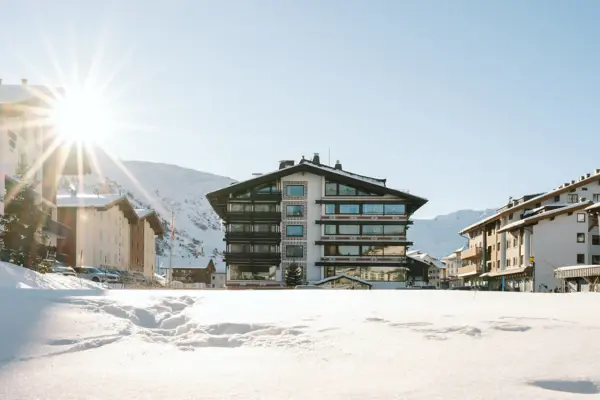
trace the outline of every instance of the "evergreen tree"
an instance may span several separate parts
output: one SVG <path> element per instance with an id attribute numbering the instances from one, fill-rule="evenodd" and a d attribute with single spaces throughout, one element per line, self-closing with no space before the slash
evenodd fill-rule
<path id="1" fill-rule="evenodd" d="M 41 259 L 39 253 L 43 246 L 37 241 L 46 238 L 38 232 L 45 222 L 47 216 L 39 207 L 36 200 L 36 195 L 34 191 L 36 183 L 30 183 L 28 184 L 21 184 L 15 188 L 7 184 L 7 194 L 5 204 L 4 215 L 0 216 L 0 243 L 4 251 L 10 253 L 10 259 L 13 263 L 27 267 L 35 267 Z"/>
<path id="2" fill-rule="evenodd" d="M 296 264 L 291 264 L 287 266 L 285 282 L 286 280 L 286 286 L 290 287 L 294 287 L 298 285 L 302 284 L 302 269 Z"/>

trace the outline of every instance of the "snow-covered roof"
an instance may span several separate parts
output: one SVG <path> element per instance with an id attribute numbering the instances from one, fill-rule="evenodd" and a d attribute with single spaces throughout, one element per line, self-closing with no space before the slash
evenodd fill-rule
<path id="1" fill-rule="evenodd" d="M 172 265 L 174 269 L 204 269 L 208 267 L 210 260 L 212 260 L 217 273 L 226 273 L 226 268 L 225 263 L 217 257 L 210 255 L 203 255 L 205 256 L 193 257 L 172 257 Z M 169 265 L 171 261 L 167 252 L 166 256 L 159 256 L 159 265 L 160 269 L 169 269 Z"/>
<path id="2" fill-rule="evenodd" d="M 329 166 L 320 164 L 316 164 L 307 159 L 303 159 L 299 163 L 309 164 L 316 168 L 329 172 L 359 180 L 365 181 L 366 182 L 384 187 L 386 187 L 386 179 L 381 179 L 369 177 L 334 168 Z"/>
<path id="3" fill-rule="evenodd" d="M 440 269 L 445 269 L 446 265 L 442 262 L 434 257 L 426 253 L 419 250 L 414 250 L 406 253 L 407 257 L 409 257 L 413 259 L 430 265 Z"/>
<path id="4" fill-rule="evenodd" d="M 153 212 L 153 210 L 147 209 L 135 209 L 136 215 L 137 213 L 138 218 L 143 218 L 149 215 Z"/>
<path id="5" fill-rule="evenodd" d="M 556 268 L 554 270 L 555 272 L 562 271 L 576 270 L 586 268 L 600 268 L 600 265 L 587 265 L 579 264 L 581 265 L 567 266 Z"/>
<path id="6" fill-rule="evenodd" d="M 587 210 L 585 211 L 592 211 L 597 212 L 595 211 L 600 211 L 600 202 L 593 204 L 585 209 Z"/>
<path id="7" fill-rule="evenodd" d="M 0 104 L 18 103 L 27 101 L 32 99 L 39 98 L 46 99 L 44 98 L 54 97 L 56 92 L 62 89 L 50 89 L 49 87 L 38 85 L 10 85 L 0 84 Z"/>
<path id="8" fill-rule="evenodd" d="M 515 222 L 507 225 L 497 231 L 497 233 L 500 233 L 516 229 L 537 221 L 553 217 L 566 213 L 571 212 L 588 207 L 593 202 L 589 201 L 584 201 L 586 202 L 575 203 L 571 205 L 564 207 L 543 212 L 535 215 Z"/>
<path id="9" fill-rule="evenodd" d="M 58 207 L 62 207 L 97 208 L 106 207 L 121 199 L 126 198 L 124 195 L 112 194 L 85 194 L 81 193 L 73 194 L 70 193 L 66 194 L 57 194 L 56 203 Z"/>
<path id="10" fill-rule="evenodd" d="M 372 287 L 372 283 L 370 282 L 357 277 L 345 274 L 340 274 L 330 277 L 314 282 L 311 283 L 314 285 L 319 285 L 323 284 L 343 278 L 346 278 L 350 280 L 355 281 Z"/>

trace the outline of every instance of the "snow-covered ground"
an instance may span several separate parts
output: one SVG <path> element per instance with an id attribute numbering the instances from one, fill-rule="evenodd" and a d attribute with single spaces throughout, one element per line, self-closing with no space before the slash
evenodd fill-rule
<path id="1" fill-rule="evenodd" d="M 146 291 L 76 292 L 77 297 L 64 290 L 26 290 L 0 289 L 0 398 L 4 399 L 342 399 L 573 399 L 598 398 L 600 378 L 600 322 L 592 312 L 600 306 L 600 298 L 594 294 L 535 294 L 446 291 Z"/>
<path id="2" fill-rule="evenodd" d="M 6 262 L 0 262 L 0 291 L 2 288 L 39 289 L 102 289 L 101 285 L 92 281 L 73 277 L 64 276 L 57 274 L 41 274 L 31 270 Z"/>

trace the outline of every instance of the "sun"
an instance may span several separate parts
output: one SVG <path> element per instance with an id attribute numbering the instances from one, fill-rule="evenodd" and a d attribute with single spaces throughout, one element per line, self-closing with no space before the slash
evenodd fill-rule
<path id="1" fill-rule="evenodd" d="M 52 123 L 55 131 L 66 141 L 73 143 L 98 144 L 111 133 L 114 122 L 111 112 L 106 100 L 99 94 L 87 89 L 75 90 L 68 91 L 53 104 L 52 115 Z"/>

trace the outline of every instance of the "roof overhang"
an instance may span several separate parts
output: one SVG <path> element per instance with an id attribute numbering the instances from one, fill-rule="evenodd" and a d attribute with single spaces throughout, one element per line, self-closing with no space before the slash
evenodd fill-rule
<path id="1" fill-rule="evenodd" d="M 213 208 L 222 219 L 225 214 L 225 205 L 230 194 L 254 187 L 258 185 L 270 182 L 295 173 L 310 173 L 332 179 L 339 183 L 352 185 L 378 195 L 392 195 L 402 199 L 406 202 L 411 205 L 411 212 L 414 212 L 428 202 L 428 200 L 420 197 L 384 186 L 383 182 L 380 184 L 364 179 L 360 179 L 360 175 L 355 178 L 345 171 L 337 172 L 333 168 L 331 170 L 305 162 L 244 181 L 236 183 L 222 189 L 217 190 L 207 194 L 206 197 Z"/>
<path id="2" fill-rule="evenodd" d="M 576 203 L 572 205 L 549 211 L 529 217 L 511 224 L 507 225 L 502 228 L 497 230 L 497 233 L 508 232 L 535 224 L 542 220 L 562 215 L 567 213 L 579 211 L 587 209 L 592 203 L 591 201 L 584 201 L 586 202 Z"/>
<path id="3" fill-rule="evenodd" d="M 156 236 L 161 236 L 165 234 L 165 231 L 156 211 L 152 210 L 138 219 L 140 220 L 148 220 L 149 223 L 151 227 L 154 231 Z"/>

